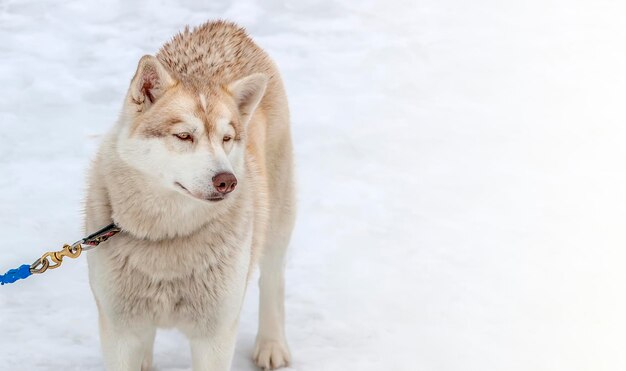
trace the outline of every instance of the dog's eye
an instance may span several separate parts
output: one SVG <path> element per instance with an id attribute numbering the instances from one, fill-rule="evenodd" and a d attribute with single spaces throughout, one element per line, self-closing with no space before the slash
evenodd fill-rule
<path id="1" fill-rule="evenodd" d="M 233 138 L 230 136 L 226 135 L 225 137 L 224 135 L 223 142 L 228 142 Z"/>
<path id="2" fill-rule="evenodd" d="M 186 141 L 192 141 L 193 139 L 192 135 L 190 133 L 184 132 L 182 133 L 180 133 L 174 134 L 174 136 L 181 140 Z"/>

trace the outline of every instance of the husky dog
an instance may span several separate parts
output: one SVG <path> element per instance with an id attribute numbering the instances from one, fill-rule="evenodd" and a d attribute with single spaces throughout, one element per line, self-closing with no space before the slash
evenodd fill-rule
<path id="1" fill-rule="evenodd" d="M 104 138 L 90 171 L 86 205 L 86 228 L 90 233 L 114 221 L 123 231 L 88 254 L 90 284 L 97 303 L 102 347 L 106 368 L 111 371 L 145 371 L 151 368 L 155 332 L 158 327 L 176 327 L 189 338 L 194 371 L 229 370 L 232 361 L 239 317 L 248 280 L 256 263 L 260 265 L 260 304 L 258 333 L 253 357 L 257 365 L 265 369 L 279 368 L 291 362 L 284 327 L 284 257 L 294 222 L 295 209 L 292 162 L 292 148 L 287 100 L 282 81 L 274 62 L 246 34 L 244 30 L 231 23 L 220 21 L 207 23 L 192 30 L 186 29 L 163 46 L 156 56 L 142 56 L 128 90 L 118 122 Z"/>

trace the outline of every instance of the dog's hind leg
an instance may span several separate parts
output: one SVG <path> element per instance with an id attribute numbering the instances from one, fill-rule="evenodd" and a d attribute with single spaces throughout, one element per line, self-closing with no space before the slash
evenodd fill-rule
<path id="1" fill-rule="evenodd" d="M 190 341 L 192 357 L 192 371 L 226 371 L 231 370 L 231 366 L 235 347 L 237 331 L 237 322 L 235 326 L 225 327 L 217 330 L 210 336 L 204 336 L 196 334 L 188 334 Z"/>
<path id="2" fill-rule="evenodd" d="M 153 360 L 153 354 L 154 344 L 156 333 L 156 329 L 152 329 L 152 333 L 147 335 L 146 340 L 148 344 L 145 344 L 143 361 L 142 362 L 141 371 L 148 371 L 152 370 Z"/>
<path id="3" fill-rule="evenodd" d="M 124 326 L 116 325 L 107 320 L 101 312 L 100 317 L 100 333 L 104 360 L 107 371 L 137 371 L 139 370 L 146 371 L 150 369 L 143 366 L 145 354 L 152 346 L 154 340 L 155 328 L 149 327 L 144 327 L 140 328 L 136 327 L 130 328 Z"/>
<path id="4" fill-rule="evenodd" d="M 260 273 L 259 286 L 260 290 L 259 325 L 254 354 L 255 363 L 260 367 L 266 369 L 273 369 L 288 365 L 291 358 L 285 335 L 284 286 L 285 264 L 285 257 L 294 223 L 295 213 L 295 202 L 290 147 L 290 142 L 287 138 L 287 148 L 283 151 L 268 157 L 268 181 L 270 213 L 265 243 L 260 260 Z"/>

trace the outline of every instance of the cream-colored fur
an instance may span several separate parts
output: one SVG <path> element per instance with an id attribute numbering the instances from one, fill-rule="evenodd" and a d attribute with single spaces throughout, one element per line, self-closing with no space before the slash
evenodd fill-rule
<path id="1" fill-rule="evenodd" d="M 158 327 L 176 327 L 190 339 L 193 371 L 229 370 L 232 359 L 239 315 L 248 280 L 255 263 L 261 263 L 259 329 L 253 357 L 258 366 L 266 369 L 282 367 L 290 361 L 284 328 L 284 256 L 293 225 L 295 209 L 288 107 L 282 82 L 275 66 L 267 55 L 251 41 L 241 28 L 226 22 L 210 22 L 191 31 L 187 29 L 165 45 L 156 56 L 143 56 L 132 81 L 118 122 L 105 137 L 91 168 L 86 203 L 86 228 L 89 233 L 115 221 L 123 232 L 88 253 L 90 283 L 99 311 L 102 348 L 107 371 L 137 371 L 151 369 L 154 336 Z M 230 172 L 237 177 L 237 187 L 220 201 L 211 201 L 217 193 L 211 179 L 220 172 Z"/>

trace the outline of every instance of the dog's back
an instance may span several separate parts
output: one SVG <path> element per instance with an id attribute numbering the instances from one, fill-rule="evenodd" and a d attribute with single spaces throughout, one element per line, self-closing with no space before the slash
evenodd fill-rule
<path id="1" fill-rule="evenodd" d="M 292 147 L 290 130 L 288 105 L 283 83 L 275 65 L 264 50 L 257 46 L 242 28 L 233 23 L 224 21 L 216 21 L 207 23 L 192 30 L 187 28 L 161 47 L 157 57 L 174 77 L 183 84 L 199 91 L 205 90 L 206 86 L 215 86 L 224 85 L 254 73 L 264 73 L 269 79 L 265 94 L 251 121 L 248 130 L 248 148 L 250 159 L 254 160 L 260 176 L 260 189 L 267 189 L 268 200 L 259 207 L 269 209 L 269 238 L 288 239 L 290 234 L 271 224 L 272 219 L 277 223 L 290 225 L 287 229 L 292 230 L 295 205 L 293 185 Z M 284 237 L 276 237 L 272 234 L 277 234 Z"/>
<path id="2" fill-rule="evenodd" d="M 173 37 L 170 41 L 164 44 L 156 56 L 163 64 L 177 81 L 199 87 L 209 84 L 226 84 L 251 74 L 259 72 L 266 73 L 271 78 L 276 72 L 268 55 L 249 38 L 244 29 L 232 23 L 223 21 L 209 22 L 192 30 L 187 28 L 182 32 Z"/>

